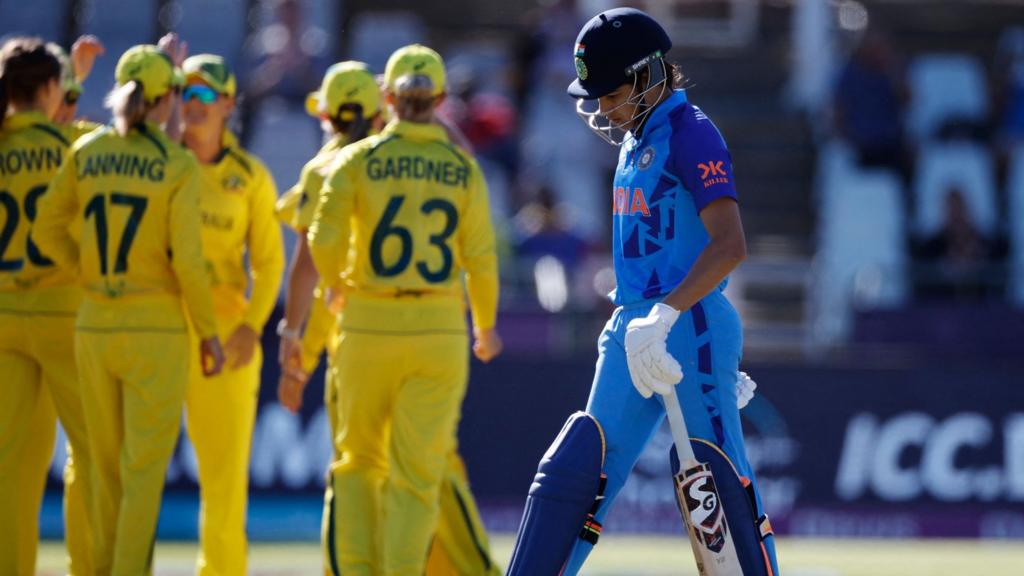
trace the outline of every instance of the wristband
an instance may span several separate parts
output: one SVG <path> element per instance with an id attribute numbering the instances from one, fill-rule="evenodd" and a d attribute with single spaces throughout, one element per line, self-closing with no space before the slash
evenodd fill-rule
<path id="1" fill-rule="evenodd" d="M 286 319 L 282 318 L 279 322 L 276 328 L 276 334 L 283 339 L 292 340 L 300 340 L 300 335 L 299 330 L 294 328 L 289 328 Z"/>

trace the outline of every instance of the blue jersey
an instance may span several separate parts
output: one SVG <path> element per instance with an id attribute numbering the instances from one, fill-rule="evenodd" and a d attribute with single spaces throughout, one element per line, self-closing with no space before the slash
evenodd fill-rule
<path id="1" fill-rule="evenodd" d="M 657 297 L 668 293 L 682 281 L 710 239 L 698 214 L 712 201 L 724 197 L 736 199 L 731 157 L 718 129 L 699 108 L 688 103 L 685 91 L 677 90 L 650 114 L 639 139 L 631 135 L 621 146 L 613 191 L 613 249 L 617 288 L 609 295 L 615 304 L 623 305 Z"/>

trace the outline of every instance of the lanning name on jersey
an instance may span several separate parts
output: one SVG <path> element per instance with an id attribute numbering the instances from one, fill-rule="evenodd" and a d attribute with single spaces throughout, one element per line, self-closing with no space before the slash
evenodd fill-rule
<path id="1" fill-rule="evenodd" d="M 112 174 L 134 178 L 147 179 L 152 182 L 158 182 L 164 180 L 165 162 L 161 159 L 122 153 L 116 154 L 108 153 L 87 156 L 78 173 L 78 179 L 83 180 L 89 177 L 98 177 Z"/>
<path id="2" fill-rule="evenodd" d="M 371 158 L 366 165 L 367 176 L 374 181 L 385 179 L 423 179 L 450 186 L 460 186 L 465 189 L 468 185 L 469 168 L 452 162 L 436 161 L 420 157 L 403 157 L 381 159 L 377 158 Z"/>
<path id="3" fill-rule="evenodd" d="M 0 175 L 5 176 L 17 174 L 23 170 L 34 171 L 46 170 L 50 171 L 59 168 L 62 158 L 62 151 L 60 147 L 32 148 L 30 149 L 12 149 L 0 155 Z"/>

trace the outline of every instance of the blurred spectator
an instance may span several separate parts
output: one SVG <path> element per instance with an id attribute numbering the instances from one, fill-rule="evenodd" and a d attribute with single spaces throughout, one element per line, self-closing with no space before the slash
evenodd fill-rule
<path id="1" fill-rule="evenodd" d="M 518 173 L 519 159 L 516 109 L 506 96 L 498 92 L 481 90 L 478 75 L 469 65 L 451 67 L 448 78 L 449 92 L 441 111 L 444 117 L 454 122 L 466 138 L 485 175 L 490 193 L 491 209 L 497 228 L 502 229 L 510 217 L 512 209 L 509 194 L 514 174 Z"/>
<path id="2" fill-rule="evenodd" d="M 1005 239 L 983 235 L 973 221 L 962 192 L 958 187 L 952 187 L 946 196 L 945 219 L 941 229 L 931 237 L 921 239 L 912 250 L 916 263 L 914 278 L 915 296 L 921 300 L 951 299 L 965 301 L 978 301 L 988 298 L 1000 298 L 1005 292 L 1007 245 Z"/>
<path id="3" fill-rule="evenodd" d="M 901 63 L 894 52 L 887 37 L 879 30 L 868 30 L 839 75 L 834 99 L 835 113 L 835 127 L 837 135 L 849 142 L 857 151 L 860 164 L 866 167 L 881 167 L 894 169 L 908 182 L 911 174 L 910 158 L 903 134 L 905 107 L 909 93 L 904 80 Z"/>
<path id="4" fill-rule="evenodd" d="M 520 109 L 523 115 L 523 131 L 520 146 L 523 166 L 520 172 L 521 185 L 527 189 L 543 186 L 553 190 L 557 197 L 557 203 L 565 207 L 563 223 L 588 240 L 596 242 L 605 238 L 608 230 L 609 171 L 613 170 L 617 152 L 591 133 L 575 112 L 575 103 L 566 93 L 567 86 L 575 77 L 572 49 L 578 32 L 586 20 L 579 14 L 576 0 L 547 0 L 539 12 L 530 13 L 524 23 L 520 54 Z"/>
<path id="5" fill-rule="evenodd" d="M 252 135 L 253 122 L 265 99 L 274 96 L 282 98 L 290 108 L 303 110 L 307 94 L 317 88 L 321 73 L 328 63 L 322 57 L 326 44 L 312 28 L 307 29 L 303 18 L 302 3 L 298 0 L 273 0 L 267 3 L 273 6 L 273 22 L 254 33 L 247 43 L 248 57 L 255 65 L 246 76 L 245 85 L 242 91 L 245 97 L 240 104 L 241 143 L 244 148 Z"/>
<path id="6" fill-rule="evenodd" d="M 517 252 L 520 257 L 534 260 L 546 255 L 553 256 L 563 264 L 571 274 L 576 269 L 586 255 L 587 245 L 585 240 L 571 230 L 567 228 L 561 215 L 561 208 L 555 205 L 554 194 L 547 188 L 543 188 L 538 192 L 536 201 L 529 203 L 520 210 L 516 217 L 516 223 L 518 235 Z"/>
<path id="7" fill-rule="evenodd" d="M 537 200 L 524 206 L 516 216 L 518 239 L 516 251 L 524 271 L 529 267 L 532 271 L 538 300 L 545 309 L 554 312 L 560 311 L 566 304 L 568 296 L 577 282 L 577 276 L 587 254 L 587 243 L 582 237 L 567 227 L 561 215 L 563 210 L 556 204 L 554 196 L 549 188 L 541 188 L 537 195 Z"/>
<path id="8" fill-rule="evenodd" d="M 450 69 L 449 78 L 449 95 L 445 103 L 444 112 L 454 121 L 469 140 L 476 155 L 486 157 L 501 165 L 510 174 L 515 170 L 518 159 L 518 152 L 516 148 L 516 127 L 517 120 L 515 107 L 504 95 L 491 91 L 481 91 L 479 79 L 469 65 Z"/>
<path id="9" fill-rule="evenodd" d="M 995 64 L 996 86 L 994 93 L 996 100 L 997 128 L 997 137 L 1002 153 L 1008 153 L 1015 146 L 1024 145 L 1024 27 L 1013 27 L 1005 30 L 1001 35 Z"/>

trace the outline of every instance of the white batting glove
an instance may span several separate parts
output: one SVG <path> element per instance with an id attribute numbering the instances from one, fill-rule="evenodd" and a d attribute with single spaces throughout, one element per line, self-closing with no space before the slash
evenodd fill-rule
<path id="1" fill-rule="evenodd" d="M 757 385 L 755 381 L 745 372 L 739 370 L 738 374 L 736 387 L 737 397 L 737 408 L 740 409 L 744 408 L 754 396 Z"/>
<path id="2" fill-rule="evenodd" d="M 632 382 L 639 393 L 645 398 L 650 398 L 654 393 L 667 394 L 683 377 L 681 366 L 666 350 L 666 340 L 672 326 L 680 315 L 679 311 L 663 303 L 657 303 L 647 317 L 632 320 L 627 327 L 625 342 L 627 362 Z"/>

